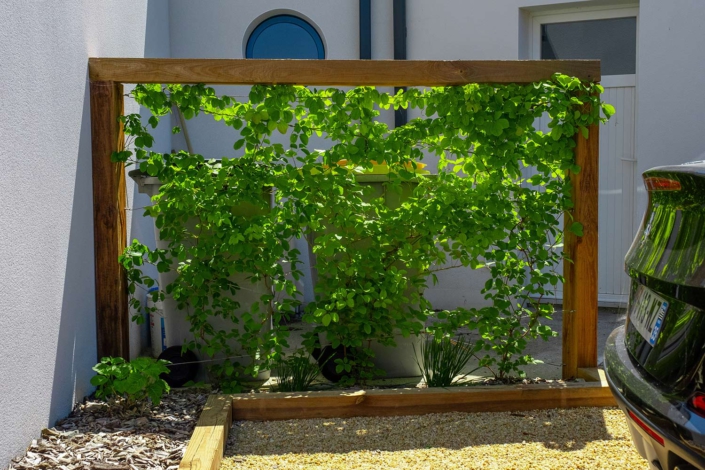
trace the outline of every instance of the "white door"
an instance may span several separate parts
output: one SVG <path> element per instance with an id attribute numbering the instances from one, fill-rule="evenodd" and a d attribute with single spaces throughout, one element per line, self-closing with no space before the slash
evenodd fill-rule
<path id="1" fill-rule="evenodd" d="M 637 8 L 612 8 L 570 13 L 559 13 L 534 15 L 532 27 L 532 57 L 565 59 L 598 58 L 602 60 L 602 84 L 605 90 L 602 100 L 615 106 L 616 112 L 607 124 L 603 124 L 600 129 L 599 228 L 598 291 L 600 304 L 626 304 L 629 284 L 629 279 L 624 270 L 624 258 L 631 244 L 634 235 L 635 167 L 636 45 Z M 538 125 L 546 131 L 547 121 L 544 117 Z M 562 292 L 557 292 L 557 297 L 562 297 Z"/>

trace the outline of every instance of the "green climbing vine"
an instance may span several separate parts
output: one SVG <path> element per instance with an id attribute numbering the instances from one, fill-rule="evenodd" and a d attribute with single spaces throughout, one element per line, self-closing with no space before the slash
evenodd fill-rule
<path id="1" fill-rule="evenodd" d="M 563 280 L 554 270 L 562 258 L 559 216 L 572 208 L 567 172 L 579 172 L 573 158 L 574 136 L 615 111 L 598 99 L 603 87 L 559 74 L 551 80 L 525 85 L 478 85 L 408 90 L 391 95 L 369 87 L 318 90 L 295 86 L 253 86 L 247 99 L 218 94 L 209 86 L 138 85 L 130 95 L 153 113 L 145 126 L 138 114 L 122 117 L 134 149 L 113 154 L 114 160 L 136 165 L 142 173 L 158 178 L 162 185 L 145 214 L 153 218 L 168 248 L 152 250 L 135 240 L 119 259 L 128 273 L 130 293 L 156 283 L 139 269 L 145 263 L 155 264 L 160 272 L 178 271 L 174 281 L 153 294 L 156 299 L 173 298 L 189 321 L 194 338 L 185 346 L 212 357 L 246 356 L 246 361 L 224 361 L 213 371 L 226 388 L 281 361 L 288 334 L 285 320 L 303 305 L 299 281 L 304 275 L 315 282 L 315 300 L 306 305 L 303 320 L 315 326 L 303 343 L 310 352 L 322 338 L 343 353 L 336 361 L 337 371 L 351 380 L 363 380 L 377 373 L 369 346 L 372 341 L 393 345 L 395 336 L 428 332 L 439 337 L 453 336 L 461 326 L 477 332 L 477 341 L 469 343 L 482 366 L 499 378 L 518 373 L 534 359 L 523 353 L 528 340 L 555 334 L 540 321 L 552 315 L 552 306 L 541 301 Z M 187 120 L 202 113 L 233 129 L 233 153 L 216 159 L 181 151 L 165 154 L 153 152 L 150 131 L 176 107 Z M 436 271 L 462 266 L 489 271 L 489 278 L 480 294 L 489 302 L 487 307 L 434 312 L 424 293 L 428 283 L 437 282 Z M 392 130 L 379 118 L 381 109 L 410 108 L 420 116 Z M 314 266 L 312 272 L 302 273 L 302 254 L 293 246 L 296 238 L 308 239 Z M 550 119 L 548 134 L 535 129 L 535 121 L 546 113 Z M 436 175 L 429 175 L 423 163 L 438 160 Z M 214 318 L 229 320 L 238 326 L 220 328 Z M 583 227 L 575 220 L 570 229 L 580 235 Z M 242 294 L 262 287 L 256 298 Z M 141 307 L 136 294 L 131 305 Z"/>

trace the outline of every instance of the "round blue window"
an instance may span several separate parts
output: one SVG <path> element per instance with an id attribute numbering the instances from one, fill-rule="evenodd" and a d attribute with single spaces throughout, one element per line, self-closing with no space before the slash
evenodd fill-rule
<path id="1" fill-rule="evenodd" d="M 299 18 L 289 15 L 280 15 L 269 18 L 257 26 L 249 37 L 246 48 L 246 58 L 265 59 L 325 59 L 325 52 L 322 40 L 316 30 L 307 22 Z"/>

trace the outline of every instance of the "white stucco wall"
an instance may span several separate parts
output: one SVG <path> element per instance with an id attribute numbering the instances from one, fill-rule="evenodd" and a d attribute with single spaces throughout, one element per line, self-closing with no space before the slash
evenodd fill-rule
<path id="1" fill-rule="evenodd" d="M 646 206 L 647 198 L 641 176 L 642 172 L 652 167 L 705 159 L 705 82 L 705 30 L 702 26 L 705 22 L 705 3 L 700 0 L 674 0 L 670 2 L 655 0 L 641 0 L 638 35 L 637 66 L 637 98 L 636 145 L 637 167 L 636 177 L 637 199 L 635 218 L 638 227 Z"/>
<path id="2" fill-rule="evenodd" d="M 247 39 L 252 30 L 262 21 L 271 16 L 290 13 L 303 18 L 317 29 L 323 40 L 327 59 L 357 59 L 359 48 L 358 0 L 338 0 L 334 2 L 323 0 L 262 0 L 255 2 L 236 2 L 224 0 L 212 1 L 206 4 L 187 0 L 171 0 L 170 7 L 171 55 L 176 58 L 243 58 Z M 214 121 L 208 116 L 200 116 L 187 123 L 193 151 L 208 157 L 217 158 L 236 155 L 232 147 L 237 138 L 232 129 Z M 221 87 L 216 87 L 217 92 L 233 95 L 247 95 L 249 87 Z M 185 148 L 182 134 L 174 138 L 174 148 Z M 310 145 L 321 145 L 314 139 Z"/>
<path id="3" fill-rule="evenodd" d="M 475 0 L 439 0 L 431 2 L 424 0 L 407 0 L 407 21 L 408 35 L 407 39 L 408 59 L 425 60 L 511 60 L 527 58 L 520 52 L 523 40 L 521 23 L 531 11 L 560 10 L 591 7 L 596 5 L 626 3 L 621 0 L 606 1 L 583 0 L 507 0 L 497 1 Z"/>
<path id="4" fill-rule="evenodd" d="M 121 56 L 168 55 L 167 1 L 117 0 L 96 2 L 68 0 L 62 2 L 5 0 L 0 3 L 0 160 L 3 166 L 0 178 L 0 291 L 0 407 L 4 415 L 0 435 L 0 468 L 6 467 L 11 457 L 23 451 L 39 431 L 70 411 L 75 401 L 90 393 L 91 367 L 96 363 L 93 252 L 90 125 L 87 62 L 88 56 Z M 137 226 L 129 228 L 135 234 Z"/>

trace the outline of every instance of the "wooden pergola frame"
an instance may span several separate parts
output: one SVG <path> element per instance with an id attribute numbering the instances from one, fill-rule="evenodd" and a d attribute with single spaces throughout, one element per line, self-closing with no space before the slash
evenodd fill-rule
<path id="1" fill-rule="evenodd" d="M 183 59 L 91 58 L 89 64 L 92 148 L 97 346 L 98 356 L 129 356 L 129 318 L 126 276 L 116 259 L 126 246 L 126 193 L 124 164 L 111 163 L 111 154 L 124 146 L 124 134 L 117 117 L 123 114 L 123 84 L 154 83 L 254 85 L 259 84 L 290 84 L 320 86 L 447 86 L 474 83 L 528 83 L 549 79 L 556 71 L 587 81 L 600 82 L 600 62 L 589 60 L 562 61 L 422 61 Z M 579 132 L 576 136 L 575 161 L 581 168 L 579 173 L 569 175 L 573 188 L 574 208 L 565 223 L 575 220 L 584 224 L 583 236 L 578 237 L 567 230 L 563 248 L 572 262 L 564 262 L 562 350 L 563 377 L 595 377 L 594 369 L 597 365 L 597 334 L 599 125 L 591 125 L 588 140 Z"/>

